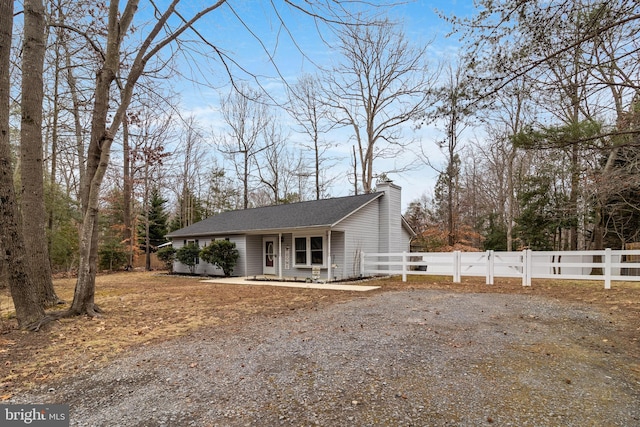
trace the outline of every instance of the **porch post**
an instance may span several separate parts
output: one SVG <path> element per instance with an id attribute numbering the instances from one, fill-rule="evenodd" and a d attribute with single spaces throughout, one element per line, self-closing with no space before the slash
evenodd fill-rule
<path id="1" fill-rule="evenodd" d="M 328 262 L 327 271 L 327 282 L 331 282 L 332 280 L 332 267 L 331 246 L 331 230 L 330 228 L 327 232 L 327 264 Z"/>
<path id="2" fill-rule="evenodd" d="M 282 233 L 279 233 L 278 236 L 278 276 L 281 280 L 283 278 L 282 271 L 282 266 L 283 268 L 282 261 L 282 242 L 283 238 L 282 237 Z"/>

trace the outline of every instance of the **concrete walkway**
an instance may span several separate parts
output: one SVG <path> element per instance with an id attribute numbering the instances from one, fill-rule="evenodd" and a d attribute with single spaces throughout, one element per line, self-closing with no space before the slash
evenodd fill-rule
<path id="1" fill-rule="evenodd" d="M 327 283 L 311 283 L 287 281 L 279 281 L 271 279 L 267 280 L 252 280 L 247 277 L 232 277 L 228 278 L 216 278 L 204 280 L 201 282 L 223 284 L 249 285 L 260 286 L 275 286 L 296 288 L 317 289 L 347 291 L 369 291 L 379 289 L 381 286 L 375 286 L 351 284 Z"/>

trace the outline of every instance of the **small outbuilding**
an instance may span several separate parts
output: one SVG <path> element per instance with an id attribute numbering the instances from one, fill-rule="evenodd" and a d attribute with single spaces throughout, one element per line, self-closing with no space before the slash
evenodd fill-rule
<path id="1" fill-rule="evenodd" d="M 409 245 L 414 233 L 401 214 L 401 188 L 389 181 L 377 184 L 377 192 L 359 195 L 224 212 L 168 234 L 175 249 L 193 242 L 203 247 L 218 239 L 224 239 L 235 243 L 240 255 L 233 276 L 272 276 L 276 278 L 317 278 L 324 281 L 343 280 L 360 276 L 361 253 L 381 253 L 409 251 Z M 222 270 L 199 259 L 195 272 L 202 275 L 222 275 Z M 189 273 L 189 267 L 175 261 L 174 272 Z"/>

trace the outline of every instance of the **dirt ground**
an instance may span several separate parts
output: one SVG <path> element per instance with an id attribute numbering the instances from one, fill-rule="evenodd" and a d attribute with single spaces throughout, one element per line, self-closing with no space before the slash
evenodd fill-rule
<path id="1" fill-rule="evenodd" d="M 15 319 L 9 318 L 13 306 L 8 291 L 0 291 L 0 313 L 4 327 L 0 336 L 0 401 L 7 400 L 18 390 L 41 386 L 55 379 L 70 376 L 83 371 L 98 369 L 126 350 L 182 336 L 198 329 L 215 327 L 226 324 L 247 322 L 256 316 L 280 316 L 295 310 L 316 309 L 337 302 L 366 297 L 376 293 L 412 289 L 439 289 L 453 292 L 510 293 L 540 296 L 569 303 L 582 303 L 592 306 L 594 310 L 605 311 L 615 319 L 617 337 L 611 337 L 621 351 L 639 355 L 640 345 L 640 283 L 614 282 L 610 290 L 603 289 L 603 282 L 535 281 L 531 287 L 522 287 L 519 280 L 496 279 L 496 285 L 486 285 L 482 278 L 464 279 L 462 284 L 453 284 L 450 277 L 411 276 L 406 284 L 395 278 L 382 279 L 375 282 L 381 289 L 365 293 L 265 286 L 224 285 L 201 282 L 198 278 L 167 275 L 155 272 L 128 272 L 98 276 L 96 288 L 96 302 L 106 313 L 102 318 L 88 318 L 84 317 L 60 320 L 44 331 L 33 333 L 15 330 Z M 71 302 L 75 279 L 58 279 L 54 283 L 58 296 Z M 640 375 L 640 359 L 633 369 Z"/>

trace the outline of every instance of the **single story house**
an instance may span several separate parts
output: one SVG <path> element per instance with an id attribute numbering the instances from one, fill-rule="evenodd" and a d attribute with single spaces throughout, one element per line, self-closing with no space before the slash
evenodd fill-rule
<path id="1" fill-rule="evenodd" d="M 358 277 L 360 273 L 361 252 L 379 253 L 409 251 L 409 245 L 414 233 L 401 214 L 401 188 L 389 181 L 377 184 L 377 192 L 359 195 L 225 212 L 213 216 L 184 228 L 172 232 L 167 235 L 176 250 L 193 241 L 203 248 L 213 240 L 225 239 L 235 243 L 240 255 L 233 276 L 268 276 L 305 279 L 315 277 L 321 280 L 332 281 Z M 204 275 L 222 275 L 221 269 L 199 260 L 194 272 Z M 175 261 L 174 272 L 189 273 L 189 267 Z"/>

